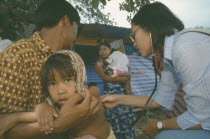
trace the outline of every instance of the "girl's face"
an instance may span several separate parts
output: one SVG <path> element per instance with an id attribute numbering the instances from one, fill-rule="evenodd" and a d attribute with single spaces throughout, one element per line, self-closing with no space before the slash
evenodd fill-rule
<path id="1" fill-rule="evenodd" d="M 110 55 L 111 51 L 111 49 L 110 49 L 106 46 L 105 45 L 101 45 L 99 50 L 99 54 L 102 58 L 106 58 Z"/>
<path id="2" fill-rule="evenodd" d="M 49 82 L 48 86 L 48 90 L 53 101 L 58 104 L 61 105 L 63 105 L 67 100 L 73 96 L 73 93 L 74 95 L 76 91 L 75 86 L 75 82 L 74 80 L 69 78 L 63 79 L 61 77 L 58 72 L 55 71 L 54 74 L 54 79 L 56 80 Z"/>
<path id="3" fill-rule="evenodd" d="M 153 52 L 151 51 L 153 51 L 152 46 L 150 35 L 150 32 L 147 32 L 140 27 L 134 24 L 132 24 L 131 27 L 132 35 L 134 38 L 134 47 L 136 47 L 138 51 L 141 55 L 141 56 L 146 57 L 150 56 Z"/>

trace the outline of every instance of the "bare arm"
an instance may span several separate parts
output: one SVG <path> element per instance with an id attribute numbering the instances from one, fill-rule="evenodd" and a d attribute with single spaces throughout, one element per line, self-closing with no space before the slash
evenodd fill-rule
<path id="1" fill-rule="evenodd" d="M 81 102 L 83 103 L 78 104 L 83 98 L 82 96 L 77 93 L 64 104 L 61 109 L 59 115 L 59 117 L 55 119 L 54 124 L 55 125 L 54 130 L 55 133 L 60 133 L 70 129 L 75 126 L 78 122 L 94 113 L 98 111 L 99 108 L 98 103 L 98 102 L 95 98 L 93 102 L 92 97 L 88 92 L 86 95 L 85 99 Z M 23 123 L 19 124 L 13 128 L 8 132 L 6 136 L 9 138 L 16 138 L 14 139 L 21 138 L 38 137 L 44 135 L 44 133 L 40 131 L 39 127 L 37 122 L 35 123 Z"/>
<path id="2" fill-rule="evenodd" d="M 145 134 L 147 134 L 151 136 L 156 136 L 160 131 L 164 130 L 179 130 L 181 129 L 178 124 L 177 121 L 177 117 L 173 118 L 165 120 L 162 121 L 163 127 L 163 128 L 164 129 L 160 130 L 157 128 L 157 124 L 158 120 L 149 120 L 147 124 L 143 129 L 142 132 Z M 202 128 L 200 124 L 199 125 L 189 128 L 191 130 L 201 130 Z"/>
<path id="3" fill-rule="evenodd" d="M 173 118 L 162 121 L 163 125 L 163 129 L 169 129 L 167 130 L 176 129 L 181 129 L 178 124 L 177 121 L 177 117 Z M 199 123 L 199 125 L 189 128 L 191 130 L 197 130 L 202 129 L 201 125 Z"/>
<path id="4" fill-rule="evenodd" d="M 140 96 L 124 95 L 105 95 L 101 97 L 103 104 L 108 108 L 112 108 L 118 105 L 126 105 L 130 106 L 139 107 L 143 108 L 146 102 L 149 97 L 150 96 L 144 95 L 145 96 Z M 148 105 L 148 108 L 157 108 L 161 106 L 157 103 L 152 99 L 151 99 Z"/>
<path id="5" fill-rule="evenodd" d="M 108 82 L 119 82 L 120 83 L 125 82 L 129 80 L 128 76 L 122 77 L 112 78 L 108 75 L 106 75 L 105 76 L 104 71 L 100 62 L 97 61 L 96 64 L 95 68 L 97 73 L 102 80 Z"/>
<path id="6" fill-rule="evenodd" d="M 18 123 L 23 122 L 35 122 L 37 120 L 34 112 L 19 112 L 19 113 L 3 114 L 0 115 L 0 136 L 3 136 L 3 134 L 13 127 L 17 125 Z"/>

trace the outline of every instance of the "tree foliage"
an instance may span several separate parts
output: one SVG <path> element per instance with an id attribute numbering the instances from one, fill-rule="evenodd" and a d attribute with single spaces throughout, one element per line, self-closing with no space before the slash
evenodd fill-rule
<path id="1" fill-rule="evenodd" d="M 210 30 L 210 27 L 198 26 L 197 26 L 194 28 L 201 29 Z"/>
<path id="2" fill-rule="evenodd" d="M 22 37 L 21 34 L 23 32 L 24 28 L 23 28 L 22 24 L 29 24 L 32 17 L 34 13 L 37 8 L 41 3 L 41 2 L 45 0 L 0 0 L 0 4 L 4 4 L 9 9 L 8 12 L 9 16 L 11 20 L 10 24 L 8 26 L 7 33 L 7 38 L 11 39 L 12 40 L 18 39 Z M 97 23 L 104 24 L 113 25 L 114 21 L 109 18 L 110 14 L 103 14 L 101 10 L 112 0 L 66 0 L 69 1 L 77 9 L 82 17 L 82 22 L 85 23 Z M 126 11 L 131 14 L 126 19 L 130 20 L 132 15 L 143 5 L 152 1 L 154 0 L 125 0 L 120 3 L 120 10 L 122 10 Z"/>
<path id="3" fill-rule="evenodd" d="M 80 15 L 83 17 L 82 20 L 83 23 L 94 23 L 107 24 L 112 25 L 114 21 L 110 20 L 109 14 L 106 14 L 102 13 L 101 9 L 105 9 L 104 8 L 106 5 L 107 1 L 105 0 L 66 0 L 68 1 L 78 10 Z"/>
<path id="4" fill-rule="evenodd" d="M 127 20 L 130 21 L 133 16 L 139 9 L 141 7 L 146 4 L 151 2 L 155 0 L 125 0 L 121 3 L 120 4 L 120 10 L 126 11 L 130 14 L 127 16 Z"/>
<path id="5" fill-rule="evenodd" d="M 31 20 L 32 16 L 42 0 L 1 0 L 0 3 L 1 6 L 6 7 L 5 14 L 7 14 L 9 18 L 9 21 L 7 27 L 3 30 L 5 30 L 3 34 L 0 35 L 4 37 L 2 38 L 7 38 L 14 41 L 20 38 L 22 38 L 24 29 L 23 24 L 25 24 L 26 25 L 31 23 Z"/>

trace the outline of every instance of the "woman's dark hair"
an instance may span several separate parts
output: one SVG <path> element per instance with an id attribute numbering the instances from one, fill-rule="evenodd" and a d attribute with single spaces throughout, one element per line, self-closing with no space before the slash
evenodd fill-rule
<path id="1" fill-rule="evenodd" d="M 170 10 L 170 9 L 163 4 L 159 2 L 155 2 L 153 3 L 147 4 L 142 7 L 135 15 L 132 20 L 132 24 L 138 25 L 146 31 L 152 32 L 151 33 L 153 41 L 153 46 L 155 50 L 160 49 L 159 46 L 159 45 L 163 46 L 164 42 L 165 36 L 169 36 L 175 33 L 175 29 L 179 30 L 179 31 L 184 29 L 184 26 L 181 20 L 176 17 Z"/>
<path id="2" fill-rule="evenodd" d="M 100 47 L 103 45 L 104 45 L 110 49 L 111 49 L 111 46 L 109 42 L 103 42 L 99 44 L 99 48 Z"/>
<path id="3" fill-rule="evenodd" d="M 110 49 L 112 49 L 111 53 L 117 50 L 113 49 L 115 48 L 111 48 L 111 46 L 109 42 L 103 42 L 98 45 L 99 47 L 99 48 L 103 45 L 109 48 Z"/>
<path id="4" fill-rule="evenodd" d="M 52 55 L 47 59 L 47 60 L 42 68 L 40 72 L 41 83 L 42 87 L 43 90 L 46 95 L 49 96 L 48 86 L 50 82 L 55 80 L 55 76 L 54 74 L 56 71 L 60 75 L 62 79 L 70 78 L 74 77 L 75 73 L 75 69 L 74 71 L 71 61 L 71 59 L 67 55 L 59 53 L 57 53 Z"/>
<path id="5" fill-rule="evenodd" d="M 63 16 L 66 15 L 68 16 L 71 22 L 71 23 L 75 22 L 78 24 L 80 24 L 80 17 L 76 9 L 69 3 L 65 0 L 45 0 L 36 11 L 34 20 L 32 22 L 37 26 L 37 30 L 39 30 L 43 28 L 44 27 L 52 27 L 58 24 L 58 23 Z"/>

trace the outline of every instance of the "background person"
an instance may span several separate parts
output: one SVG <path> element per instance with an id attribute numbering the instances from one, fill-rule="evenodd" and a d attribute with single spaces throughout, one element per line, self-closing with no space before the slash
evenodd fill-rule
<path id="1" fill-rule="evenodd" d="M 106 75 L 105 72 L 110 71 L 112 72 L 112 69 L 109 68 L 108 64 L 105 64 L 107 63 L 102 61 L 105 61 L 107 59 L 112 52 L 112 51 L 111 47 L 109 43 L 103 42 L 105 43 L 100 44 L 99 47 L 99 53 L 100 57 L 98 61 L 96 63 L 96 71 L 101 79 L 104 81 L 104 94 L 111 95 L 117 94 L 121 95 L 125 95 L 125 92 L 123 83 L 129 80 L 130 79 L 126 76 L 119 76 L 115 78 L 111 78 L 110 75 Z M 132 107 L 121 105 L 123 106 L 118 106 L 114 108 L 106 110 L 106 117 L 108 121 L 111 125 L 115 135 L 117 139 L 125 139 L 129 138 L 130 139 L 134 139 L 135 137 L 135 132 L 134 125 L 127 125 L 121 121 L 120 122 L 119 118 L 128 123 L 130 123 L 134 121 L 134 115 L 132 112 Z"/>
<path id="2" fill-rule="evenodd" d="M 210 33 L 204 30 L 188 29 L 183 30 L 184 26 L 182 23 L 166 6 L 159 2 L 156 2 L 144 5 L 136 14 L 133 18 L 131 28 L 134 45 L 142 56 L 147 57 L 155 52 L 160 53 L 161 58 L 164 59 L 164 71 L 161 72 L 161 78 L 157 90 L 149 104 L 149 108 L 165 107 L 167 109 L 172 109 L 176 92 L 181 81 L 183 84 L 184 97 L 187 107 L 187 111 L 177 117 L 170 119 L 161 121 L 155 120 L 149 121 L 143 130 L 143 133 L 148 134 L 153 136 L 158 135 L 154 138 L 161 139 L 174 139 L 179 138 L 186 139 L 201 138 L 206 139 L 210 137 L 210 112 L 208 109 L 210 105 L 210 86 L 209 88 L 210 80 L 210 72 L 209 68 L 210 64 L 209 56 L 210 50 Z M 119 105 L 128 105 L 132 106 L 143 107 L 149 96 L 129 96 L 112 95 L 108 96 L 104 96 L 103 99 L 104 105 L 108 107 L 113 107 Z M 158 133 L 163 130 L 165 130 L 159 134 Z"/>

